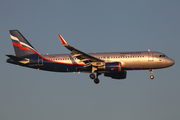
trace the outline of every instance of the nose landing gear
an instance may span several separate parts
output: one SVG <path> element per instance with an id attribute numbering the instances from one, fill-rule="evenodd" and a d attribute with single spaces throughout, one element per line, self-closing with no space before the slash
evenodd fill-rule
<path id="1" fill-rule="evenodd" d="M 154 79 L 154 76 L 151 74 L 153 73 L 152 69 L 149 70 L 150 74 L 150 79 Z"/>

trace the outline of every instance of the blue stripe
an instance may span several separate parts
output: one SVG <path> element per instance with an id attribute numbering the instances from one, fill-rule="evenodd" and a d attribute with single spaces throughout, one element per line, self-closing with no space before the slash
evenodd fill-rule
<path id="1" fill-rule="evenodd" d="M 12 41 L 16 43 L 21 43 L 19 41 L 15 40 L 12 39 Z"/>

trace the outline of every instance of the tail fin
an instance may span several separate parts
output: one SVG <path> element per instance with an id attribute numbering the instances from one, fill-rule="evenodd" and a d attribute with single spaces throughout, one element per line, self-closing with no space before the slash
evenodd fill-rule
<path id="1" fill-rule="evenodd" d="M 15 52 L 16 56 L 19 57 L 27 55 L 37 54 L 36 50 L 34 48 L 23 36 L 18 30 L 9 30 L 10 34 L 10 38 L 11 37 Z"/>

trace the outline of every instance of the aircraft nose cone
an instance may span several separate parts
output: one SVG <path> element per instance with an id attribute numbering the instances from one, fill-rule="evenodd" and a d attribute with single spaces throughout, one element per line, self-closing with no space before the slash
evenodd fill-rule
<path id="1" fill-rule="evenodd" d="M 171 66 L 175 64 L 175 61 L 171 59 L 170 60 L 169 62 L 170 66 Z"/>

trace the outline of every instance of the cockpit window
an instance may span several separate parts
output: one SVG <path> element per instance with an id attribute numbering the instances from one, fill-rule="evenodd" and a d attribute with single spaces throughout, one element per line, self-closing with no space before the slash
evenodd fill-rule
<path id="1" fill-rule="evenodd" d="M 159 55 L 159 57 L 168 57 L 165 55 Z"/>

